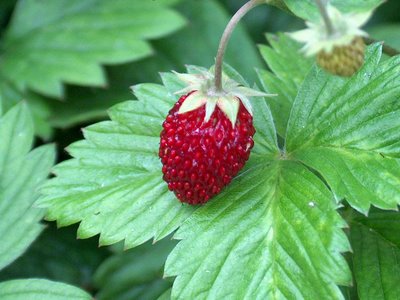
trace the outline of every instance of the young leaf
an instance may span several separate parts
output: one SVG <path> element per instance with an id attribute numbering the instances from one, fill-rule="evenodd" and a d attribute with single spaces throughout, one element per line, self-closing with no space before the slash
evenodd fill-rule
<path id="1" fill-rule="evenodd" d="M 303 166 L 295 162 L 283 161 L 272 162 L 253 156 L 257 163 L 236 178 L 228 188 L 214 200 L 196 211 L 181 227 L 174 237 L 182 240 L 167 258 L 165 276 L 176 276 L 172 291 L 172 299 L 192 299 L 197 298 L 224 299 L 228 298 L 241 299 L 295 299 L 342 299 L 341 291 L 335 284 L 347 285 L 350 281 L 350 274 L 345 261 L 340 252 L 349 250 L 349 245 L 345 235 L 341 229 L 345 224 L 336 211 L 333 196 L 319 178 Z"/>
<path id="2" fill-rule="evenodd" d="M 113 256 L 106 260 L 98 269 L 94 278 L 95 284 L 99 288 L 99 292 L 95 297 L 100 300 L 109 300 L 152 299 L 156 299 L 167 290 L 171 287 L 171 283 L 163 279 L 163 266 L 168 255 L 177 242 L 166 238 L 153 245 L 149 242 L 136 248 Z"/>
<path id="3" fill-rule="evenodd" d="M 59 300 L 92 300 L 93 298 L 86 292 L 73 286 L 62 283 L 41 279 L 20 279 L 18 280 L 13 280 L 2 282 L 0 284 L 0 299 L 5 300 Z"/>
<path id="4" fill-rule="evenodd" d="M 272 35 L 267 35 L 267 40 L 271 46 L 260 45 L 260 50 L 261 54 L 268 65 L 272 72 L 261 69 L 258 70 L 258 75 L 264 89 L 267 93 L 276 93 L 277 97 L 269 97 L 267 100 L 272 112 L 278 133 L 282 136 L 285 136 L 289 115 L 295 98 L 299 88 L 308 72 L 309 72 L 313 63 L 313 59 L 304 57 L 300 50 L 301 45 L 296 42 L 283 33 L 276 36 Z"/>
<path id="5" fill-rule="evenodd" d="M 396 212 L 384 212 L 375 210 L 367 217 L 360 216 L 352 220 L 350 236 L 352 247 L 354 252 L 353 261 L 355 280 L 357 284 L 358 295 L 361 300 L 367 299 L 382 300 L 396 299 L 400 294 L 400 241 L 399 237 L 400 227 L 400 213 Z"/>
<path id="6" fill-rule="evenodd" d="M 369 48 L 364 67 L 354 76 L 349 79 L 345 79 L 329 75 L 316 67 L 309 75 L 302 86 L 295 101 L 288 124 L 286 144 L 286 150 L 289 156 L 299 160 L 321 173 L 339 200 L 345 199 L 355 208 L 361 212 L 366 213 L 371 204 L 384 209 L 396 209 L 400 201 L 400 136 L 400 102 L 398 98 L 400 91 L 400 57 L 395 57 L 380 63 L 381 45 L 374 45 Z"/>
<path id="7" fill-rule="evenodd" d="M 3 47 L 4 51 L 0 59 L 2 76 L 17 84 L 19 89 L 23 90 L 28 88 L 52 97 L 61 97 L 63 93 L 62 81 L 80 85 L 103 86 L 107 83 L 100 63 L 112 64 L 121 63 L 142 58 L 152 53 L 152 49 L 146 40 L 163 36 L 176 30 L 184 24 L 183 18 L 174 11 L 165 6 L 169 2 L 121 0 L 117 1 L 97 0 L 80 1 L 76 0 L 38 1 L 29 0 L 18 2 L 15 13 L 4 39 Z"/>
<path id="8" fill-rule="evenodd" d="M 44 146 L 37 148 L 30 152 L 33 139 L 33 124 L 27 107 L 24 103 L 20 103 L 0 118 L 0 213 L 1 217 L 0 222 L 0 235 L 2 238 L 0 245 L 0 269 L 2 269 L 23 253 L 26 249 L 39 234 L 43 228 L 39 223 L 44 214 L 43 210 L 38 209 L 32 206 L 39 196 L 37 190 L 48 175 L 51 167 L 54 162 L 55 151 L 52 145 Z"/>
<path id="9" fill-rule="evenodd" d="M 47 220 L 57 220 L 59 226 L 65 226 L 82 221 L 78 231 L 78 236 L 83 239 L 100 233 L 100 244 L 106 245 L 118 242 L 125 239 L 125 247 L 130 248 L 143 243 L 151 238 L 160 239 L 174 231 L 195 208 L 181 205 L 162 179 L 161 164 L 158 157 L 159 139 L 163 121 L 168 111 L 176 100 L 175 96 L 159 85 L 151 84 L 144 84 L 133 87 L 139 101 L 128 101 L 113 107 L 109 112 L 111 120 L 98 123 L 84 129 L 85 140 L 74 143 L 67 149 L 75 159 L 66 161 L 55 167 L 54 172 L 57 176 L 46 184 L 42 190 L 45 195 L 40 202 L 42 206 L 48 208 Z"/>
<path id="10" fill-rule="evenodd" d="M 320 14 L 317 6 L 314 0 L 304 0 L 300 1 L 296 0 L 282 0 L 290 10 L 293 13 L 301 18 L 311 21 L 315 21 L 321 19 Z M 353 13 L 366 12 L 372 10 L 384 2 L 381 0 L 331 0 L 330 3 L 341 11 L 345 13 Z"/>

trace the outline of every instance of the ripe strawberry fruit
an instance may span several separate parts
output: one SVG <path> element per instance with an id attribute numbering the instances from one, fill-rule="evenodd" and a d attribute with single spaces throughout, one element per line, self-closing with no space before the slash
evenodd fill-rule
<path id="1" fill-rule="evenodd" d="M 253 137 L 255 130 L 253 126 L 253 118 L 241 103 L 235 128 L 222 111 L 217 106 L 208 122 L 204 122 L 205 114 L 205 106 L 183 114 L 177 113 L 188 95 L 181 97 L 169 113 L 163 125 L 163 130 L 161 134 L 160 150 L 159 154 L 163 165 L 162 170 L 169 189 L 174 192 L 179 200 L 191 204 L 198 204 L 207 202 L 210 198 L 219 193 L 223 187 L 230 183 L 233 177 L 241 170 L 248 159 L 252 148 L 254 144 Z"/>
<path id="2" fill-rule="evenodd" d="M 168 184 L 168 188 L 175 193 L 176 197 L 181 201 L 192 205 L 205 203 L 222 190 L 243 167 L 249 156 L 254 143 L 253 136 L 255 132 L 251 110 L 247 96 L 254 95 L 258 96 L 266 94 L 240 86 L 232 80 L 225 78 L 227 89 L 220 93 L 210 92 L 211 73 L 204 73 L 200 75 L 178 74 L 181 79 L 190 84 L 184 91 L 195 88 L 185 95 L 181 97 L 170 111 L 163 124 L 163 129 L 161 133 L 159 156 L 163 165 L 162 170 L 164 179 Z"/>

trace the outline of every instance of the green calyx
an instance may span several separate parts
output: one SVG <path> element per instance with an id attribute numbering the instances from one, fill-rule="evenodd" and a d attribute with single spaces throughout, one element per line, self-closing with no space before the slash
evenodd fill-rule
<path id="1" fill-rule="evenodd" d="M 241 102 L 249 113 L 253 116 L 252 107 L 250 101 L 250 97 L 259 96 L 257 97 L 276 96 L 273 94 L 267 94 L 241 85 L 224 74 L 222 76 L 222 90 L 216 90 L 214 83 L 214 76 L 212 72 L 199 69 L 197 74 L 189 74 L 175 73 L 177 77 L 187 85 L 185 88 L 177 92 L 177 94 L 184 94 L 195 91 L 189 95 L 183 103 L 178 112 L 181 114 L 192 111 L 205 105 L 206 114 L 205 115 L 204 122 L 208 122 L 216 107 L 219 107 L 230 121 L 233 127 L 235 126 L 238 113 Z"/>

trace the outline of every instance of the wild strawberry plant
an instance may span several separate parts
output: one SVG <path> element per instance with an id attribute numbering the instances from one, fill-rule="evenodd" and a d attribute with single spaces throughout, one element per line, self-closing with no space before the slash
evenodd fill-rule
<path id="1" fill-rule="evenodd" d="M 0 230 L 2 238 L 0 254 L 0 299 L 91 299 L 91 294 L 100 299 L 396 299 L 400 294 L 400 215 L 397 210 L 400 203 L 400 60 L 396 50 L 366 37 L 368 31 L 359 28 L 381 3 L 377 0 L 361 1 L 294 1 L 248 1 L 231 19 L 221 40 L 214 67 L 210 67 L 219 39 L 206 14 L 211 13 L 222 27 L 229 21 L 216 1 L 195 2 L 163 1 L 61 1 L 50 5 L 32 0 L 18 2 L 6 33 L 0 58 L 0 90 L 3 115 L 0 119 Z M 119 68 L 134 72 L 134 78 L 154 78 L 154 73 L 161 70 L 161 83 L 132 82 L 133 99 L 110 106 L 107 119 L 85 127 L 82 139 L 75 139 L 66 149 L 71 158 L 61 157 L 52 170 L 54 176 L 46 181 L 56 153 L 52 145 L 40 146 L 31 151 L 34 134 L 50 137 L 54 126 L 66 126 L 104 114 L 105 98 L 99 91 L 67 86 L 62 83 L 95 86 L 105 84 L 107 80 L 99 63 L 119 63 L 139 59 L 153 51 L 162 55 Z M 237 22 L 252 8 L 261 4 L 273 5 L 309 21 L 309 30 L 290 34 L 276 32 L 267 34 L 266 44 L 258 47 L 265 66 L 255 54 L 250 38 L 242 30 L 228 42 Z M 22 257 L 14 262 L 38 236 L 44 227 L 40 221 L 43 217 L 61 227 L 77 224 L 76 234 L 79 239 L 98 237 L 99 246 L 110 246 L 105 250 L 96 250 L 91 243 L 76 242 L 62 229 L 45 232 Z M 110 88 L 104 92 L 115 103 L 115 96 L 126 95 L 118 88 L 129 80 L 119 75 L 118 69 L 109 69 Z M 163 36 L 185 25 L 181 14 L 188 17 L 193 27 L 150 45 L 146 40 Z M 205 44 L 213 44 L 208 61 L 191 57 Z M 89 95 L 94 97 L 94 105 L 79 107 L 80 99 Z M 192 35 L 201 46 L 185 48 Z M 65 96 L 67 103 L 61 104 L 52 98 Z M 39 20 L 34 17 L 44 9 L 48 13 Z M 23 95 L 27 101 L 13 105 Z M 64 143 L 57 132 L 53 140 Z"/>

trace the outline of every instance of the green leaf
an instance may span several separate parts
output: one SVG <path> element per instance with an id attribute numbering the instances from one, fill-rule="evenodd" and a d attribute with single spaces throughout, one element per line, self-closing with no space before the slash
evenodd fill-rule
<path id="1" fill-rule="evenodd" d="M 109 250 L 105 248 L 98 248 L 98 239 L 82 240 L 76 240 L 76 227 L 58 229 L 53 226 L 45 229 L 45 230 L 23 255 L 6 268 L 0 272 L 0 281 L 5 280 L 23 278 L 45 278 L 71 284 L 82 287 L 88 287 L 92 285 L 92 276 L 99 265 L 109 254 Z"/>
<path id="2" fill-rule="evenodd" d="M 50 117 L 50 110 L 46 102 L 46 99 L 37 94 L 28 91 L 24 93 L 18 90 L 17 87 L 7 80 L 6 80 L 0 76 L 0 97 L 2 100 L 0 103 L 1 109 L 5 112 L 12 108 L 22 100 L 27 100 L 26 104 L 28 105 L 32 115 L 34 126 L 35 134 L 39 135 L 42 139 L 48 140 L 52 134 L 51 126 L 48 122 L 48 118 Z M 52 100 L 51 100 L 51 102 L 57 102 Z"/>
<path id="3" fill-rule="evenodd" d="M 171 283 L 163 279 L 163 268 L 165 260 L 172 249 L 177 243 L 166 238 L 153 245 L 149 242 L 137 248 L 115 255 L 104 262 L 97 271 L 94 278 L 95 284 L 99 288 L 99 292 L 95 297 L 100 300 L 109 300 L 152 299 L 158 299 L 158 297 L 171 287 Z"/>
<path id="4" fill-rule="evenodd" d="M 156 300 L 170 300 L 171 298 L 171 293 L 172 289 L 171 288 L 167 290 Z"/>
<path id="5" fill-rule="evenodd" d="M 262 56 L 272 72 L 261 69 L 257 71 L 264 90 L 268 93 L 274 93 L 279 94 L 275 97 L 269 97 L 267 100 L 272 112 L 278 133 L 282 136 L 285 136 L 287 123 L 291 109 L 299 88 L 310 70 L 313 63 L 313 59 L 304 57 L 300 52 L 301 45 L 284 34 L 272 35 L 269 34 L 266 36 L 270 46 L 261 45 L 259 48 Z"/>
<path id="6" fill-rule="evenodd" d="M 296 0 L 283 0 L 287 7 L 296 15 L 301 18 L 312 21 L 316 21 L 321 18 L 319 12 L 318 8 L 314 0 L 304 0 L 300 1 Z M 357 13 L 366 12 L 376 8 L 384 2 L 381 0 L 331 0 L 330 3 L 344 13 Z"/>
<path id="7" fill-rule="evenodd" d="M 336 211 L 333 196 L 319 178 L 303 166 L 295 162 L 283 161 L 271 162 L 252 156 L 258 163 L 236 178 L 228 188 L 211 202 L 197 210 L 181 227 L 174 237 L 182 240 L 167 258 L 165 276 L 176 276 L 172 291 L 172 299 L 256 299 L 342 299 L 342 294 L 335 284 L 348 285 L 351 279 L 345 260 L 339 253 L 350 249 L 345 235 L 341 229 L 345 224 Z"/>
<path id="8" fill-rule="evenodd" d="M 0 283 L 0 298 L 3 300 L 57 300 L 91 300 L 92 298 L 89 294 L 75 287 L 65 284 L 42 279 L 22 279 L 18 280 L 12 280 Z"/>
<path id="9" fill-rule="evenodd" d="M 152 54 L 152 48 L 146 40 L 161 37 L 178 29 L 184 24 L 183 18 L 174 11 L 165 6 L 169 2 L 118 0 L 119 1 L 93 0 L 84 1 L 76 0 L 41 1 L 28 0 L 18 2 L 13 18 L 6 34 L 3 46 L 4 50 L 0 59 L 1 69 L 1 74 L 17 85 L 20 90 L 28 88 L 52 97 L 63 97 L 63 82 L 82 85 L 99 86 L 106 86 L 106 79 L 100 64 L 117 64 L 139 59 Z"/>
<path id="10" fill-rule="evenodd" d="M 54 160 L 55 153 L 53 145 L 42 146 L 30 152 L 33 139 L 33 124 L 27 107 L 23 102 L 12 109 L 0 119 L 0 213 L 1 217 L 0 224 L 0 235 L 2 239 L 0 246 L 0 269 L 2 269 L 23 253 L 26 249 L 39 234 L 44 227 L 39 223 L 44 214 L 43 210 L 38 209 L 32 206 L 39 196 L 37 190 L 48 175 Z"/>
<path id="11" fill-rule="evenodd" d="M 385 212 L 374 210 L 368 218 L 360 216 L 352 220 L 350 236 L 352 247 L 354 252 L 353 259 L 354 274 L 357 285 L 358 295 L 361 300 L 367 299 L 382 300 L 396 299 L 400 294 L 400 287 L 398 283 L 400 282 L 400 242 L 399 238 L 400 226 L 400 212 Z"/>
<path id="12" fill-rule="evenodd" d="M 49 208 L 46 216 L 47 220 L 57 220 L 59 226 L 66 226 L 81 221 L 78 233 L 79 238 L 87 238 L 100 233 L 100 245 L 112 244 L 125 239 L 125 247 L 130 248 L 143 243 L 153 237 L 157 240 L 166 236 L 176 229 L 181 223 L 195 208 L 181 205 L 162 179 L 161 164 L 158 157 L 159 139 L 163 120 L 177 98 L 160 85 L 152 84 L 135 85 L 134 91 L 139 101 L 128 101 L 113 107 L 109 112 L 111 120 L 98 123 L 84 129 L 85 140 L 74 143 L 67 149 L 74 158 L 64 162 L 54 168 L 54 172 L 57 176 L 46 184 L 42 191 L 46 195 L 40 200 L 41 206 Z"/>
<path id="13" fill-rule="evenodd" d="M 395 57 L 380 63 L 381 49 L 380 44 L 369 47 L 365 64 L 357 74 L 349 79 L 345 79 L 329 75 L 321 70 L 316 68 L 310 73 L 301 88 L 293 106 L 288 124 L 286 147 L 289 156 L 302 162 L 320 172 L 335 194 L 338 200 L 345 199 L 355 208 L 361 212 L 366 213 L 371 204 L 384 209 L 396 209 L 400 201 L 400 141 L 400 104 L 398 97 L 400 90 L 400 57 Z"/>
<path id="14" fill-rule="evenodd" d="M 132 98 L 129 88 L 132 84 L 140 82 L 159 82 L 159 72 L 168 72 L 172 70 L 183 71 L 185 65 L 190 64 L 208 67 L 213 65 L 220 37 L 229 19 L 227 11 L 216 1 L 203 0 L 201 1 L 183 1 L 176 9 L 186 18 L 191 21 L 187 26 L 172 35 L 153 42 L 155 56 L 128 64 L 108 68 L 109 84 L 107 88 L 85 89 L 74 87 L 68 87 L 66 102 L 49 101 L 52 113 L 50 120 L 53 127 L 67 127 L 84 121 L 107 117 L 106 109 L 117 103 Z M 233 35 L 225 56 L 225 61 L 240 71 L 250 83 L 255 80 L 254 67 L 262 68 L 263 64 L 253 42 L 243 26 L 239 24 Z M 239 54 L 245 56 L 245 60 L 236 59 Z"/>

